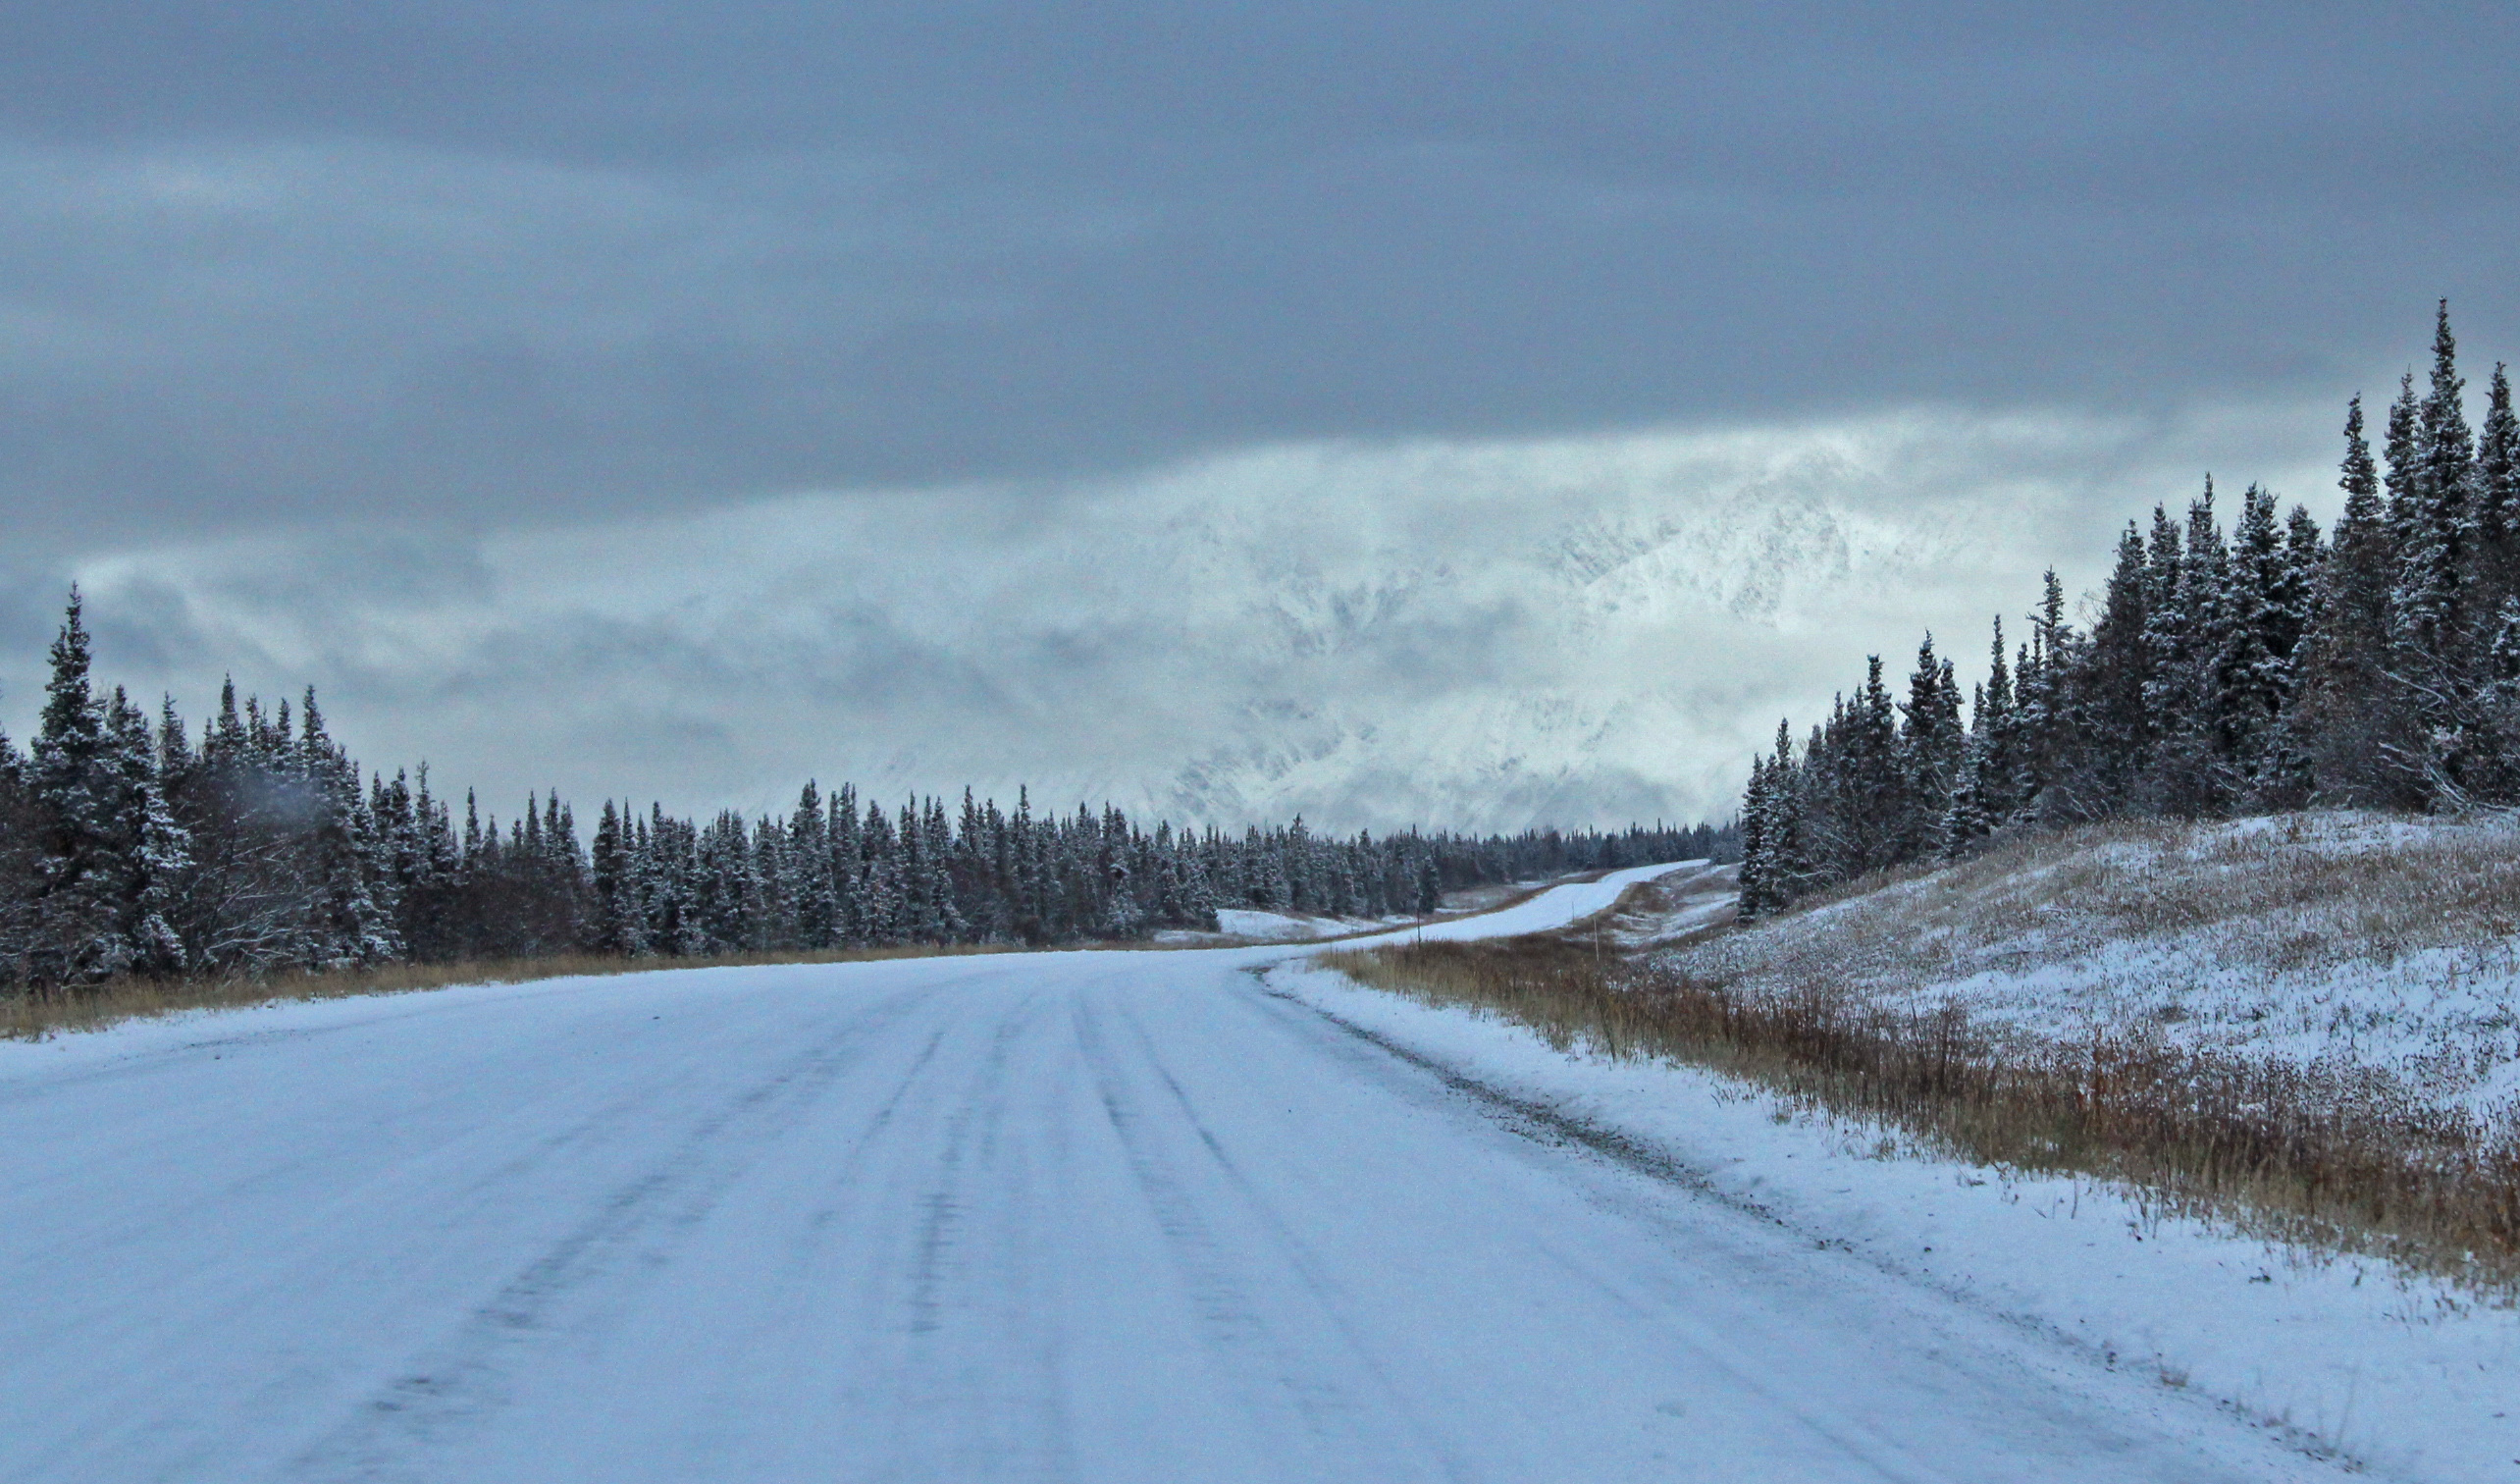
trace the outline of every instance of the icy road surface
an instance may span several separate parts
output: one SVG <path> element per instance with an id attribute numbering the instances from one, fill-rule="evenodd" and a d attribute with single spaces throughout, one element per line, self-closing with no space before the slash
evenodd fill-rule
<path id="1" fill-rule="evenodd" d="M 1286 948 L 943 958 L 833 967 L 668 972 L 297 1005 L 0 1048 L 0 1477 L 14 1481 L 1003 1480 L 2261 1480 L 2326 1473 L 2201 1403 L 1891 1277 L 1424 1066 L 1269 987 L 1247 969 L 1290 956 Z"/>

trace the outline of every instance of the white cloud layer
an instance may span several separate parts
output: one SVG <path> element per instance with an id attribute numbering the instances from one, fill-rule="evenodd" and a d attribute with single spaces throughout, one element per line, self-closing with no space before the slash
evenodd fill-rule
<path id="1" fill-rule="evenodd" d="M 894 795 L 976 784 L 1005 798 L 1024 781 L 1049 805 L 1088 798 L 1222 825 L 1299 812 L 1329 827 L 1514 827 L 1721 816 L 1780 714 L 1805 725 L 1876 651 L 1903 673 L 1925 628 L 1975 672 L 1993 612 L 2022 613 L 2051 561 L 2075 593 L 2099 582 L 2114 529 L 2157 501 L 2184 502 L 2215 450 L 2254 461 L 2223 471 L 2227 490 L 2256 477 L 2327 513 L 2327 412 L 2260 406 L 2164 422 L 1920 410 L 1850 420 L 1547 440 L 1280 445 L 1097 483 L 796 495 L 693 513 L 451 538 L 318 532 L 87 554 L 73 568 L 90 596 L 105 672 L 148 695 L 167 688 L 197 717 L 226 669 L 270 696 L 315 683 L 340 730 L 372 766 L 432 759 L 441 782 L 476 783 L 503 816 L 529 788 L 556 785 L 577 800 L 628 793 L 684 809 L 779 807 L 808 774 Z M 39 654 L 7 657 L 7 712 L 22 736 L 40 682 Z"/>

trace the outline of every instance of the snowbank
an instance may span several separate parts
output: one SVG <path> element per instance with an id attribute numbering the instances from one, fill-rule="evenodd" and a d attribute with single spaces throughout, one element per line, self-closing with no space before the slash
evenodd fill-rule
<path id="1" fill-rule="evenodd" d="M 1273 971 L 1273 986 L 1365 1033 L 1509 1096 L 1654 1150 L 1715 1195 L 1900 1276 L 2179 1388 L 2192 1388 L 2318 1452 L 2334 1451 L 2387 1475 L 2456 1481 L 2520 1478 L 2520 1391 L 2511 1380 L 2520 1352 L 2520 1313 L 2486 1307 L 2434 1281 L 2401 1279 L 2377 1261 L 2319 1258 L 2151 1212 L 2129 1195 L 2083 1180 L 2021 1179 L 1927 1157 L 1872 1133 L 1786 1112 L 1771 1098 L 1701 1070 L 1553 1051 L 1532 1031 L 1459 1010 L 1437 1010 L 1302 964 Z"/>

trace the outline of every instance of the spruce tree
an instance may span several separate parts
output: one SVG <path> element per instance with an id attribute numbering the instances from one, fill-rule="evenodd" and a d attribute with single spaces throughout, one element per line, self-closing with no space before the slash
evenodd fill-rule
<path id="1" fill-rule="evenodd" d="M 2476 466 L 2476 536 L 2473 577 L 2480 610 L 2498 612 L 2504 599 L 2520 595 L 2520 419 L 2516 419 L 2506 366 L 2497 362 L 2490 382 L 2487 412 L 2479 433 Z"/>
<path id="2" fill-rule="evenodd" d="M 90 686 L 91 647 L 83 622 L 83 600 L 75 586 L 51 653 L 45 702 L 26 771 L 38 827 L 34 937 L 30 945 L 35 975 L 50 982 L 77 982 L 108 977 L 131 967 L 131 945 L 119 923 L 137 843 L 126 836 L 121 785 L 106 728 L 104 706 Z"/>
<path id="3" fill-rule="evenodd" d="M 1936 656 L 1930 631 L 1920 643 L 1916 663 L 1910 677 L 1908 698 L 1901 706 L 1902 721 L 1897 749 L 1900 781 L 1901 822 L 1891 857 L 1896 861 L 1914 860 L 1942 850 L 1942 830 L 1966 741 L 1949 665 Z"/>
<path id="4" fill-rule="evenodd" d="M 2422 519 L 2424 462 L 2420 447 L 2421 405 L 2414 393 L 2411 370 L 2402 374 L 2398 394 L 2387 413 L 2384 452 L 2386 467 L 2387 508 L 2392 549 L 2401 553 L 2414 546 Z"/>
<path id="5" fill-rule="evenodd" d="M 2399 569 L 2392 601 L 2400 649 L 2435 681 L 2455 683 L 2462 576 L 2466 565 L 2474 452 L 2463 405 L 2463 383 L 2455 367 L 2455 346 L 2443 302 L 2438 320 L 2430 393 L 2416 408 L 2409 433 Z"/>
<path id="6" fill-rule="evenodd" d="M 2390 655 L 2396 624 L 2392 604 L 2397 566 L 2396 531 L 2364 432 L 2362 402 L 2358 396 L 2348 405 L 2338 484 L 2345 499 L 2318 578 L 2315 613 L 2302 663 L 2301 724 L 2294 730 L 2310 759 L 2318 797 L 2341 804 L 2380 806 L 2404 802 L 2407 777 L 2389 757 L 2410 728 L 2408 693 L 2390 677 Z"/>
<path id="7" fill-rule="evenodd" d="M 119 926 L 126 944 L 120 955 L 131 972 L 153 977 L 173 977 L 188 967 L 188 956 L 175 923 L 192 868 L 189 834 L 174 816 L 161 787 L 157 744 L 140 710 L 131 705 L 118 686 L 108 710 L 108 731 L 113 751 L 120 820 L 115 834 L 129 849 Z"/>
<path id="8" fill-rule="evenodd" d="M 1942 853 L 1945 860 L 1958 860 L 1989 833 L 1992 823 L 1980 794 L 1986 774 L 1986 687 L 1982 683 L 1972 688 L 1972 720 L 1966 742 L 1942 831 Z"/>
<path id="9" fill-rule="evenodd" d="M 2137 526 L 2130 520 L 2120 538 L 2116 559 L 2089 641 L 2081 699 L 2080 733 L 2057 783 L 2073 819 L 2094 819 L 2122 808 L 2150 753 L 2156 727 L 2144 694 L 2152 675 L 2150 634 L 2151 596 L 2154 586 L 2147 544 Z"/>
<path id="10" fill-rule="evenodd" d="M 2253 484 L 2244 492 L 2231 549 L 2223 643 L 2216 660 L 2214 704 L 2217 751 L 2230 762 L 2242 786 L 2255 787 L 2266 768 L 2274 726 L 2290 692 L 2288 644 L 2282 600 L 2284 581 L 2284 554 L 2274 495 Z"/>

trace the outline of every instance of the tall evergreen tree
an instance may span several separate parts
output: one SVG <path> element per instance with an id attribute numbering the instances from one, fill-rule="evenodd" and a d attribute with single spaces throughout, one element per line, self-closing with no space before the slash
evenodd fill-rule
<path id="1" fill-rule="evenodd" d="M 2407 437 L 2399 572 L 2392 600 L 2399 645 L 2409 661 L 2447 681 L 2456 669 L 2461 588 L 2471 525 L 2470 498 L 2475 458 L 2463 402 L 2463 380 L 2456 371 L 2454 343 L 2444 301 L 2438 317 L 2430 393 L 2416 408 Z"/>
<path id="2" fill-rule="evenodd" d="M 1892 854 L 1898 859 L 1913 859 L 1942 850 L 1943 830 L 1966 741 L 1952 667 L 1936 656 L 1929 632 L 1921 642 L 1905 700 L 1897 748 L 1901 817 Z"/>
<path id="3" fill-rule="evenodd" d="M 2516 419 L 2506 365 L 2497 362 L 2490 382 L 2487 412 L 2479 432 L 2476 464 L 2474 570 L 2471 575 L 2478 610 L 2497 612 L 2505 599 L 2520 596 L 2520 419 Z"/>
<path id="4" fill-rule="evenodd" d="M 134 844 L 127 832 L 122 788 L 106 727 L 104 707 L 91 688 L 91 643 L 84 627 L 82 596 L 73 587 L 65 619 L 52 646 L 44 705 L 26 771 L 39 830 L 31 972 L 51 982 L 79 982 L 122 973 L 131 966 L 131 945 L 120 929 L 121 903 L 128 897 Z"/>

